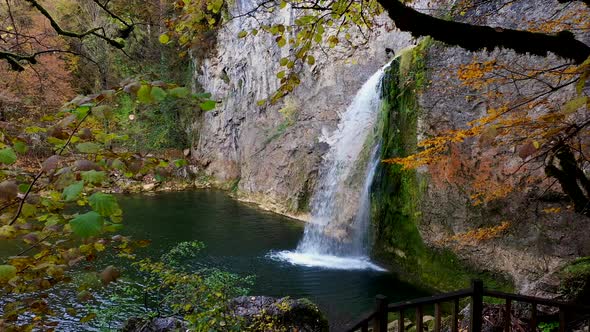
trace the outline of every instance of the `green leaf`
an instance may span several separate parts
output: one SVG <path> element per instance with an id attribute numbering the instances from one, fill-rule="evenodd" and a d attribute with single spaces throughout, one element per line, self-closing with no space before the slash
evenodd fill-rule
<path id="1" fill-rule="evenodd" d="M 28 127 L 25 129 L 25 133 L 30 134 L 32 134 L 41 132 L 45 132 L 48 130 L 45 128 L 43 128 L 35 126 L 30 126 L 32 127 Z"/>
<path id="2" fill-rule="evenodd" d="M 27 152 L 28 148 L 28 147 L 24 142 L 20 141 L 16 141 L 13 146 L 14 150 L 18 153 L 20 154 L 24 154 Z"/>
<path id="3" fill-rule="evenodd" d="M 199 99 L 207 99 L 212 97 L 212 94 L 210 93 L 196 93 L 198 94 L 193 94 L 193 97 Z"/>
<path id="4" fill-rule="evenodd" d="M 276 74 L 277 78 L 281 79 L 282 78 L 285 76 L 285 71 L 281 71 Z"/>
<path id="5" fill-rule="evenodd" d="M 28 190 L 30 186 L 30 184 L 28 183 L 24 183 L 19 185 L 18 186 L 18 191 L 21 193 L 26 193 Z"/>
<path id="6" fill-rule="evenodd" d="M 81 153 L 94 154 L 98 153 L 102 150 L 102 146 L 96 143 L 90 142 L 84 142 L 86 143 L 81 143 L 76 145 L 76 147 Z"/>
<path id="7" fill-rule="evenodd" d="M 89 170 L 90 171 L 81 172 L 81 176 L 83 180 L 87 183 L 96 184 L 101 184 L 106 179 L 106 175 L 105 172 L 101 171 Z"/>
<path id="8" fill-rule="evenodd" d="M 103 223 L 103 217 L 95 211 L 91 211 L 84 214 L 79 215 L 69 222 L 73 233 L 83 238 L 94 236 L 100 234 L 102 229 Z"/>
<path id="9" fill-rule="evenodd" d="M 117 232 L 124 228 L 122 224 L 109 224 L 103 227 L 106 232 Z"/>
<path id="10" fill-rule="evenodd" d="M 95 104 L 83 104 L 85 105 L 81 105 L 74 110 L 72 110 L 72 113 L 75 114 L 77 119 L 80 120 L 85 117 L 94 105 Z"/>
<path id="11" fill-rule="evenodd" d="M 84 181 L 80 181 L 70 185 L 64 189 L 62 195 L 63 199 L 67 202 L 75 201 L 78 197 L 82 191 L 84 186 Z"/>
<path id="12" fill-rule="evenodd" d="M 13 148 L 5 148 L 0 150 L 0 163 L 10 165 L 15 163 L 17 159 L 17 157 L 15 153 L 12 149 Z"/>
<path id="13" fill-rule="evenodd" d="M 112 162 L 110 167 L 113 169 L 120 170 L 126 169 L 124 168 L 126 167 L 125 164 L 119 159 L 114 159 Z"/>
<path id="14" fill-rule="evenodd" d="M 333 35 L 328 38 L 329 47 L 332 48 L 336 46 L 339 42 L 339 40 L 335 35 L 334 37 Z"/>
<path id="15" fill-rule="evenodd" d="M 280 36 L 280 37 L 276 39 L 278 46 L 282 48 L 283 47 L 285 46 L 287 41 L 286 40 L 283 36 Z"/>
<path id="16" fill-rule="evenodd" d="M 209 111 L 214 109 L 216 105 L 216 102 L 212 100 L 208 100 L 201 103 L 200 102 L 199 107 L 204 111 Z"/>
<path id="17" fill-rule="evenodd" d="M 170 39 L 170 37 L 165 33 L 159 36 L 159 41 L 161 44 L 165 44 L 169 43 Z"/>
<path id="18" fill-rule="evenodd" d="M 175 87 L 177 88 L 170 89 L 168 92 L 169 95 L 176 98 L 186 98 L 190 93 L 190 89 L 189 89 L 185 87 Z"/>
<path id="19" fill-rule="evenodd" d="M 52 137 L 48 137 L 47 140 L 47 142 L 53 145 L 54 145 L 55 148 L 60 148 L 64 146 L 66 142 L 67 141 L 58 138 Z"/>
<path id="20" fill-rule="evenodd" d="M 309 65 L 314 65 L 315 63 L 315 58 L 313 56 L 309 55 L 307 57 L 307 61 Z"/>
<path id="21" fill-rule="evenodd" d="M 284 58 L 281 58 L 279 62 L 281 66 L 286 66 L 288 64 L 289 60 L 287 57 L 282 57 Z"/>
<path id="22" fill-rule="evenodd" d="M 24 205 L 23 203 L 22 214 L 25 218 L 27 218 L 35 215 L 37 211 L 36 206 L 31 204 L 25 203 Z"/>
<path id="23" fill-rule="evenodd" d="M 247 36 L 248 32 L 246 31 L 242 31 L 238 33 L 238 38 L 243 38 Z"/>
<path id="24" fill-rule="evenodd" d="M 159 102 L 163 101 L 166 97 L 167 95 L 166 91 L 159 87 L 155 86 L 151 88 L 151 93 L 150 93 L 152 98 Z"/>
<path id="25" fill-rule="evenodd" d="M 113 195 L 97 192 L 90 196 L 89 201 L 90 205 L 94 211 L 98 212 L 102 216 L 106 217 L 113 216 L 117 216 L 122 214 L 122 211 L 116 199 Z"/>
<path id="26" fill-rule="evenodd" d="M 4 283 L 8 281 L 16 276 L 17 271 L 16 267 L 15 267 L 11 265 L 0 265 L 0 282 Z"/>
<path id="27" fill-rule="evenodd" d="M 188 165 L 188 161 L 184 159 L 178 159 L 171 162 L 178 168 L 181 167 L 186 166 Z"/>
<path id="28" fill-rule="evenodd" d="M 146 104 L 148 104 L 152 102 L 151 90 L 151 86 L 144 84 L 142 84 L 137 93 L 137 97 L 139 102 Z"/>
<path id="29" fill-rule="evenodd" d="M 323 36 L 321 33 L 316 33 L 314 37 L 314 41 L 319 44 L 320 43 L 322 42 Z"/>
<path id="30" fill-rule="evenodd" d="M 112 116 L 113 112 L 112 111 L 112 107 L 108 105 L 101 105 L 99 106 L 93 107 L 91 111 L 94 116 L 100 119 L 108 119 Z"/>

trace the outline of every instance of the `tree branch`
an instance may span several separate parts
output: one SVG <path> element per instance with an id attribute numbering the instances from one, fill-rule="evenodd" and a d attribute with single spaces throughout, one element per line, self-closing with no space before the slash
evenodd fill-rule
<path id="1" fill-rule="evenodd" d="M 590 0 L 558 0 L 559 3 L 569 3 L 573 2 L 578 1 L 585 3 L 586 5 L 590 7 Z"/>
<path id="2" fill-rule="evenodd" d="M 544 56 L 551 52 L 563 58 L 570 59 L 579 64 L 586 60 L 590 55 L 590 47 L 580 41 L 575 39 L 573 34 L 567 30 L 554 35 L 533 32 L 474 25 L 466 23 L 444 20 L 421 13 L 412 8 L 406 6 L 397 0 L 377 0 L 388 13 L 398 29 L 409 32 L 415 37 L 428 36 L 445 43 L 452 45 L 456 45 L 471 51 L 486 49 L 490 51 L 497 47 L 512 49 L 517 53 Z"/>
<path id="3" fill-rule="evenodd" d="M 84 32 L 78 33 L 62 29 L 60 25 L 57 22 L 51 15 L 38 1 L 34 0 L 24 0 L 28 2 L 44 16 L 49 20 L 50 24 L 57 34 L 68 37 L 83 39 L 89 35 L 93 35 L 104 40 L 114 47 L 120 49 L 124 48 L 124 44 L 114 39 L 110 38 L 105 35 L 96 32 L 102 29 L 101 27 L 93 28 Z"/>

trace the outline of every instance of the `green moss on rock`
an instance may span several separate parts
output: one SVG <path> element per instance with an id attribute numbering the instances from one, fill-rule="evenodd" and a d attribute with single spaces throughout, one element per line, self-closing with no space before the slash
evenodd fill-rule
<path id="1" fill-rule="evenodd" d="M 494 278 L 476 273 L 464 267 L 454 253 L 450 251 L 430 248 L 425 244 L 419 231 L 421 219 L 420 200 L 427 186 L 428 179 L 414 170 L 405 170 L 398 164 L 380 164 L 373 189 L 372 205 L 375 233 L 375 254 L 379 260 L 396 270 L 403 277 L 428 288 L 445 291 L 466 287 L 473 277 L 483 278 L 487 286 L 498 288 Z M 403 157 L 415 153 L 417 148 L 417 131 L 420 112 L 417 93 L 425 87 L 427 80 L 427 74 L 425 68 L 425 56 L 431 41 L 426 39 L 415 47 L 404 51 L 394 60 L 384 76 L 383 87 L 383 107 L 380 118 L 380 133 L 382 140 L 381 158 Z"/>
<path id="2" fill-rule="evenodd" d="M 565 297 L 574 301 L 586 304 L 590 304 L 590 256 L 578 259 L 564 267 L 561 271 L 561 280 L 560 291 Z"/>

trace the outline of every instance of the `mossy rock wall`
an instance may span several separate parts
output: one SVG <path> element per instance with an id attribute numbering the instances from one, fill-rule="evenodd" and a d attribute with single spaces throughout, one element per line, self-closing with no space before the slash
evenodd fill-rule
<path id="1" fill-rule="evenodd" d="M 373 186 L 372 207 L 374 230 L 374 253 L 377 259 L 399 273 L 403 277 L 428 288 L 444 291 L 467 287 L 471 278 L 483 278 L 487 286 L 492 287 L 498 286 L 495 279 L 466 268 L 451 251 L 429 248 L 423 240 L 420 232 L 421 212 L 421 197 L 428 183 L 427 175 L 418 173 L 414 170 L 403 170 L 400 164 L 381 163 L 378 169 Z M 417 136 L 420 111 L 418 96 L 426 83 L 425 57 L 431 41 L 426 39 L 414 48 L 406 50 L 395 58 L 383 79 L 382 90 L 384 103 L 380 118 L 380 135 L 382 140 L 381 159 L 409 156 L 417 150 Z M 504 281 L 504 289 L 510 288 Z"/>

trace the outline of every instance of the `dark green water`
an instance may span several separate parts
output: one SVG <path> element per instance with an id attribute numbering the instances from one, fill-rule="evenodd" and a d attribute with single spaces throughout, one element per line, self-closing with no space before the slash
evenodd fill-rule
<path id="1" fill-rule="evenodd" d="M 385 294 L 394 302 L 425 295 L 416 288 L 399 280 L 391 273 L 366 270 L 332 270 L 300 266 L 274 260 L 268 257 L 269 252 L 294 249 L 301 238 L 304 225 L 300 222 L 275 214 L 265 212 L 236 201 L 221 192 L 212 191 L 187 192 L 124 196 L 119 199 L 125 213 L 126 233 L 136 238 L 152 239 L 152 244 L 146 249 L 149 256 L 157 257 L 181 241 L 198 240 L 205 243 L 202 263 L 242 275 L 256 275 L 255 283 L 251 290 L 251 295 L 306 297 L 318 304 L 328 317 L 332 325 L 340 325 L 354 319 L 362 312 L 372 308 L 374 295 Z"/>

